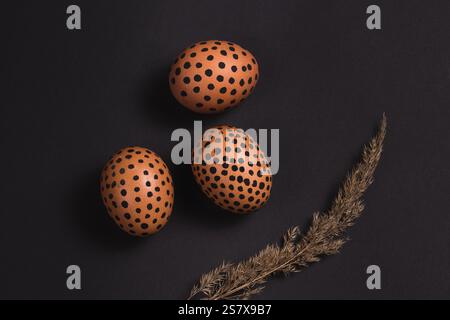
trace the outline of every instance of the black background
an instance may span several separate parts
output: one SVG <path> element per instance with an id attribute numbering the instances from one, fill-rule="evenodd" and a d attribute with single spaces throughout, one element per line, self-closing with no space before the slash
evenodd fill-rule
<path id="1" fill-rule="evenodd" d="M 299 225 L 305 230 L 314 210 L 326 210 L 346 173 L 358 159 L 362 146 L 373 134 L 384 111 L 390 124 L 383 156 L 374 184 L 366 194 L 366 211 L 349 233 L 351 240 L 339 255 L 329 257 L 297 275 L 271 280 L 260 299 L 450 298 L 449 138 L 450 102 L 450 3 L 446 1 L 209 1 L 75 1 L 82 8 L 82 31 L 68 31 L 66 25 L 68 1 L 10 1 L 1 7 L 1 141 L 0 298 L 111 298 L 184 299 L 199 276 L 224 260 L 236 261 L 248 257 L 268 243 L 277 241 L 290 226 Z M 193 120 L 204 120 L 204 127 L 224 123 L 246 128 L 280 128 L 281 171 L 274 178 L 272 197 L 266 207 L 251 216 L 243 217 L 225 213 L 206 200 L 196 187 L 189 167 L 170 164 L 171 131 L 181 127 L 193 130 Z M 112 153 L 128 145 L 145 146 L 160 154 L 170 166 L 175 182 L 175 209 L 170 223 L 157 235 L 144 239 L 130 237 L 115 226 L 100 201 L 98 179 L 101 168 Z M 252 96 L 236 110 L 215 116 L 199 116 L 181 107 L 170 94 L 167 82 L 169 64 L 183 48 L 197 41 L 213 39 L 231 40 L 252 51 L 261 65 L 261 79 Z M 77 263 L 82 269 L 82 291 L 66 290 L 66 266 Z M 378 264 L 382 270 L 382 290 L 372 292 L 365 287 L 367 265 Z M 378 4 L 382 11 L 382 30 L 370 31 L 365 27 L 367 5 Z"/>

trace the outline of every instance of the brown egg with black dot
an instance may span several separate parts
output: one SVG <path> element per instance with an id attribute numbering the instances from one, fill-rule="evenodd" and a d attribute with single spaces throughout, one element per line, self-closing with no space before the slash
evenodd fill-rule
<path id="1" fill-rule="evenodd" d="M 157 154 L 145 148 L 135 146 L 122 149 L 112 156 L 103 169 L 100 180 L 101 196 L 109 214 L 123 231 L 135 236 L 146 236 L 155 233 L 165 226 L 173 210 L 174 196 L 173 180 L 166 164 Z"/>
<path id="2" fill-rule="evenodd" d="M 254 139 L 242 129 L 225 125 L 216 127 L 206 131 L 202 142 L 197 144 L 193 153 L 192 171 L 196 181 L 200 185 L 202 192 L 217 205 L 226 210 L 236 213 L 247 214 L 259 209 L 267 202 L 271 194 L 272 178 L 269 161 Z"/>
<path id="3" fill-rule="evenodd" d="M 196 43 L 183 51 L 176 59 L 173 64 L 169 76 L 170 89 L 177 101 L 187 108 L 198 113 L 218 113 L 233 108 L 246 99 L 252 93 L 259 78 L 259 66 L 255 58 L 249 51 L 234 43 L 227 41 L 210 40 Z"/>

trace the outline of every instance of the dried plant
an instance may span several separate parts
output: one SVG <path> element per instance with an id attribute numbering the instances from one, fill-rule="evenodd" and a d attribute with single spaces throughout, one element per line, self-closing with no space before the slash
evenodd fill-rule
<path id="1" fill-rule="evenodd" d="M 274 274 L 281 273 L 287 275 L 292 272 L 298 272 L 312 263 L 319 261 L 321 256 L 336 254 L 346 241 L 344 233 L 347 228 L 353 225 L 355 219 L 360 216 L 364 208 L 362 197 L 364 193 L 373 181 L 373 176 L 381 155 L 387 122 L 384 114 L 378 132 L 364 149 L 362 154 L 362 158 L 347 177 L 340 189 L 329 210 L 321 214 L 315 213 L 310 227 L 306 234 L 302 236 L 299 227 L 294 227 L 287 231 L 281 245 L 271 244 L 252 257 L 236 264 L 224 263 L 215 269 L 203 275 L 197 285 L 192 289 L 189 299 L 202 295 L 204 299 L 214 300 L 227 299 L 247 299 L 263 290 L 265 282 Z"/>

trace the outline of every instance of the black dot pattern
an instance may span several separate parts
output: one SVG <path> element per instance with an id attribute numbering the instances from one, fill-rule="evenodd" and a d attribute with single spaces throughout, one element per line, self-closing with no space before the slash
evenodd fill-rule
<path id="1" fill-rule="evenodd" d="M 150 150 L 139 147 L 127 147 L 115 153 L 105 166 L 100 177 L 100 186 L 103 202 L 109 214 L 121 229 L 132 235 L 139 236 L 147 236 L 160 230 L 167 222 L 172 213 L 174 198 L 173 181 L 167 166 L 159 156 Z"/>
<path id="2" fill-rule="evenodd" d="M 247 98 L 253 91 L 259 77 L 259 66 L 252 54 L 235 43 L 214 40 L 196 43 L 183 51 L 177 58 L 172 66 L 169 77 L 169 82 L 172 93 L 179 102 L 186 107 L 198 113 L 218 113 L 236 106 Z M 204 99 L 205 95 L 210 96 L 208 100 Z"/>
<path id="3" fill-rule="evenodd" d="M 262 207 L 268 200 L 271 194 L 272 180 L 269 161 L 252 137 L 244 132 L 244 130 L 228 126 L 218 126 L 215 134 L 206 134 L 202 143 L 195 146 L 193 157 L 192 171 L 196 181 L 207 196 L 219 206 L 226 210 L 237 213 L 250 213 Z"/>

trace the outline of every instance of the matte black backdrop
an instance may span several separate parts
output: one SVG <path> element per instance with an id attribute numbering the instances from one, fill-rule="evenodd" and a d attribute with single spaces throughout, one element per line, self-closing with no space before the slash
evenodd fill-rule
<path id="1" fill-rule="evenodd" d="M 357 160 L 363 144 L 370 139 L 383 112 L 389 117 L 389 131 L 381 164 L 366 198 L 367 209 L 349 233 L 351 240 L 339 255 L 330 257 L 299 274 L 271 281 L 260 299 L 363 298 L 450 298 L 449 138 L 450 100 L 450 1 L 140 1 L 77 1 L 82 10 L 82 31 L 67 31 L 65 9 L 72 1 L 16 1 L 2 4 L 1 36 L 1 167 L 0 298 L 184 298 L 200 275 L 224 260 L 242 260 L 279 237 L 295 223 L 306 229 L 313 211 L 326 209 L 346 173 Z M 170 133 L 180 126 L 191 130 L 195 119 L 203 120 L 206 127 L 225 122 L 244 128 L 281 128 L 281 164 L 268 205 L 257 213 L 244 218 L 223 212 L 207 201 L 195 186 L 189 167 L 169 164 L 175 181 L 175 209 L 170 223 L 158 235 L 145 239 L 133 238 L 120 231 L 108 217 L 99 197 L 98 178 L 102 166 L 111 154 L 125 145 L 149 146 L 170 163 Z M 167 83 L 167 71 L 176 54 L 195 41 L 219 38 L 237 42 L 254 53 L 261 65 L 261 79 L 252 97 L 236 110 L 216 116 L 199 116 L 184 109 L 171 97 Z M 382 8 L 382 31 L 370 31 L 365 28 L 366 7 L 374 2 Z M 71 263 L 82 266 L 82 291 L 67 291 L 65 268 Z M 382 266 L 382 291 L 367 291 L 365 268 L 372 263 Z"/>

